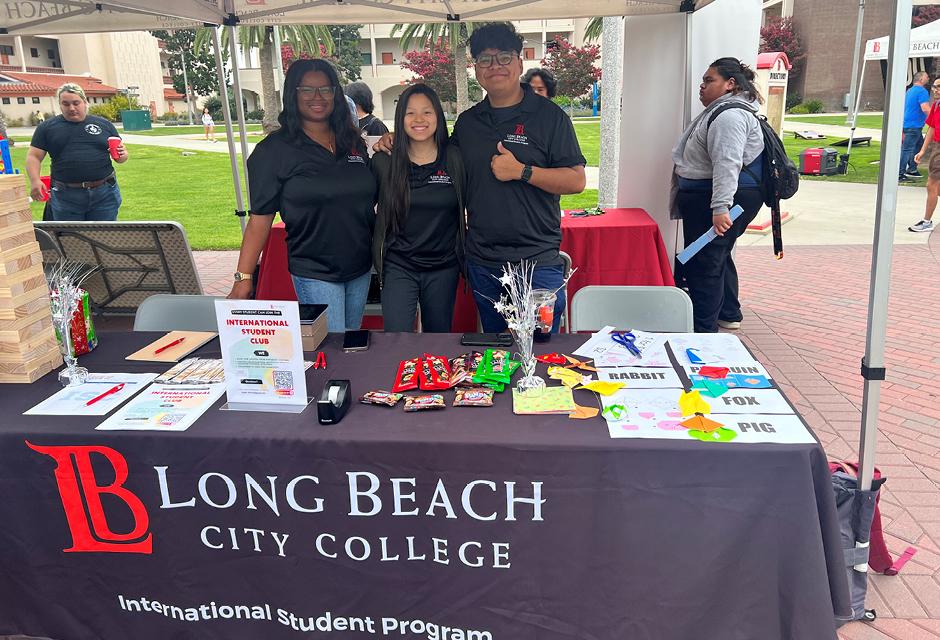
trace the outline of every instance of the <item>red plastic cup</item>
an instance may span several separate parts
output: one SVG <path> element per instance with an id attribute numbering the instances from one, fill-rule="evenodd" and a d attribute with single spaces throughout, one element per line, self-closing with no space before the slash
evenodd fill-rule
<path id="1" fill-rule="evenodd" d="M 108 140 L 109 153 L 114 160 L 118 160 L 119 158 L 118 147 L 122 141 L 120 137 L 109 137 Z"/>

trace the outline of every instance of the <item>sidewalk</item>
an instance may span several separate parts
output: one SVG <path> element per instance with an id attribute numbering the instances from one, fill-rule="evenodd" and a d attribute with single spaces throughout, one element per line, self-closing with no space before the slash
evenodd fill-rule
<path id="1" fill-rule="evenodd" d="M 865 344 L 875 185 L 806 182 L 790 204 L 797 217 L 784 226 L 785 258 L 777 262 L 768 248 L 770 237 L 745 236 L 737 252 L 745 319 L 739 335 L 765 364 L 820 438 L 830 458 L 856 460 L 861 419 L 862 379 L 858 371 Z M 940 326 L 938 274 L 940 270 L 940 234 L 912 234 L 904 228 L 918 218 L 923 202 L 923 191 L 904 187 L 900 195 L 886 349 L 887 380 L 882 384 L 876 464 L 888 478 L 881 500 L 884 529 L 891 552 L 897 556 L 909 545 L 918 552 L 897 577 L 871 575 L 867 607 L 876 609 L 879 617 L 873 624 L 853 623 L 840 630 L 842 640 L 940 640 L 940 399 L 935 389 L 940 372 Z M 226 295 L 238 252 L 196 252 L 196 260 L 206 294 Z"/>

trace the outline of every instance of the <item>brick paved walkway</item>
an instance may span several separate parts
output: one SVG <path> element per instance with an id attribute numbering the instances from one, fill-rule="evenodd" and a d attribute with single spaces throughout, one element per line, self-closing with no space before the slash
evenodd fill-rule
<path id="1" fill-rule="evenodd" d="M 940 448 L 940 407 L 935 386 L 940 373 L 940 354 L 933 348 L 940 343 L 940 288 L 936 282 L 940 270 L 940 234 L 934 234 L 927 245 L 895 247 L 886 357 L 888 376 L 883 385 L 876 464 L 888 478 L 881 501 L 886 539 L 894 555 L 913 545 L 918 552 L 897 577 L 872 575 L 867 606 L 878 611 L 874 624 L 854 623 L 843 628 L 839 636 L 845 640 L 940 640 Z M 863 246 L 801 246 L 787 248 L 785 260 L 777 262 L 768 247 L 741 247 L 738 253 L 745 321 L 739 335 L 755 351 L 821 439 L 830 458 L 857 459 L 862 388 L 859 366 L 864 350 L 871 248 Z M 206 294 L 225 295 L 229 289 L 238 252 L 197 252 L 196 259 Z"/>

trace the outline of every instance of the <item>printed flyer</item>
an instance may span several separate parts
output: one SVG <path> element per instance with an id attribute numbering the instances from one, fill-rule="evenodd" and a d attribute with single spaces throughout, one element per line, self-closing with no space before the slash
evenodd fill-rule
<path id="1" fill-rule="evenodd" d="M 228 403 L 258 405 L 307 405 L 307 398 L 298 303 L 293 301 L 235 300 L 216 300 L 220 344 L 223 356 Z"/>
<path id="2" fill-rule="evenodd" d="M 174 385 L 152 384 L 109 418 L 96 427 L 97 430 L 130 430 L 185 431 L 210 407 L 220 398 L 225 389 L 222 384 L 188 385 Z"/>

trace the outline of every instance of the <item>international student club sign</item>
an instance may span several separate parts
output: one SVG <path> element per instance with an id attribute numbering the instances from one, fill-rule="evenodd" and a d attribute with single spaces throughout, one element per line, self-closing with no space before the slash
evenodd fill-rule
<path id="1" fill-rule="evenodd" d="M 249 552 L 284 561 L 289 573 L 297 556 L 362 565 L 361 576 L 393 570 L 400 563 L 424 563 L 438 571 L 469 570 L 513 571 L 511 543 L 495 539 L 515 523 L 543 523 L 543 482 L 473 478 L 455 485 L 439 477 L 433 487 L 412 477 L 383 477 L 370 471 L 350 470 L 329 479 L 312 473 L 281 477 L 274 468 L 264 475 L 209 470 L 184 487 L 173 480 L 182 477 L 197 478 L 192 469 L 175 471 L 170 465 L 155 465 L 147 469 L 130 469 L 124 454 L 108 446 L 47 446 L 25 442 L 30 449 L 55 461 L 54 477 L 71 541 L 64 553 L 154 554 L 162 535 L 150 525 L 158 513 L 163 527 L 173 526 L 172 517 L 198 520 L 192 546 L 206 554 L 203 563 L 221 563 Z M 330 632 L 351 631 L 382 636 L 492 640 L 491 630 L 452 628 L 435 621 L 356 615 L 337 615 L 329 611 L 299 612 L 279 607 L 276 602 L 224 602 L 216 595 L 201 603 L 159 602 L 138 593 L 115 593 L 115 605 L 125 614 L 162 617 L 186 626 L 224 620 L 268 622 L 302 632 Z M 477 522 L 493 528 L 494 535 L 465 538 L 387 534 L 381 530 L 389 523 L 399 524 L 408 520 Z M 343 535 L 324 530 L 318 516 L 336 524 L 336 518 L 375 522 L 371 535 Z M 285 515 L 311 519 L 309 528 L 279 528 L 276 523 Z M 342 491 L 323 492 L 324 484 L 342 487 Z M 238 517 L 240 527 L 221 523 Z M 121 515 L 119 528 L 112 521 L 115 513 Z M 150 490 L 130 490 L 143 485 L 150 484 Z"/>

